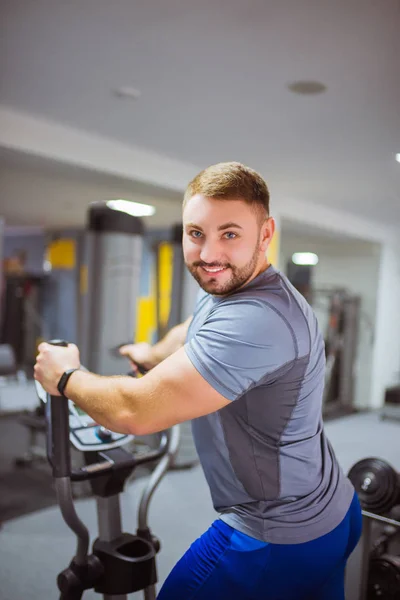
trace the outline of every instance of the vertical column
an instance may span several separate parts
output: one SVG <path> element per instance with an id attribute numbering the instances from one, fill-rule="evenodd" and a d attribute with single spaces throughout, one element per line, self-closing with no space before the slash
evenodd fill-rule
<path id="1" fill-rule="evenodd" d="M 400 313 L 399 309 L 400 303 L 400 243 L 395 240 L 390 240 L 382 246 L 381 260 L 378 281 L 371 281 L 371 285 L 377 286 L 377 304 L 375 326 L 375 335 L 372 364 L 372 388 L 370 402 L 370 408 L 382 408 L 386 387 L 399 383 L 400 359 Z"/>
<path id="2" fill-rule="evenodd" d="M 144 225 L 140 218 L 109 206 L 106 202 L 91 203 L 89 208 L 86 229 L 87 240 L 86 257 L 88 261 L 88 282 L 85 302 L 87 318 L 83 339 L 86 335 L 84 359 L 89 370 L 106 375 L 115 375 L 122 367 L 120 357 L 111 350 L 131 340 L 136 328 L 137 300 L 140 293 L 140 282 Z"/>

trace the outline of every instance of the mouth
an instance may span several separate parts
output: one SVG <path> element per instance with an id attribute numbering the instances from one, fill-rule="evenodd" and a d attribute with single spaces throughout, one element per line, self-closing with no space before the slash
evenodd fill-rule
<path id="1" fill-rule="evenodd" d="M 217 277 L 219 276 L 228 270 L 228 267 L 207 267 L 201 266 L 200 269 L 209 276 L 213 277 Z"/>

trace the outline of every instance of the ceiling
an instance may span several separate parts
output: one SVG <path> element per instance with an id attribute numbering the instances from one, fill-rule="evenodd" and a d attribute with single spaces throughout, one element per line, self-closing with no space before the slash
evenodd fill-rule
<path id="1" fill-rule="evenodd" d="M 334 257 L 341 257 L 348 261 L 350 257 L 379 257 L 381 252 L 381 244 L 363 239 L 358 239 L 340 232 L 334 232 L 328 229 L 321 229 L 313 225 L 303 224 L 287 219 L 283 219 L 281 223 L 280 236 L 280 249 L 286 255 L 296 252 L 314 252 L 327 255 Z"/>
<path id="2" fill-rule="evenodd" d="M 9 231 L 11 226 L 15 232 L 17 227 L 38 227 L 44 229 L 57 229 L 75 227 L 83 227 L 87 221 L 87 207 L 91 202 L 108 200 L 121 198 L 152 205 L 157 209 L 152 217 L 142 217 L 146 228 L 164 228 L 179 222 L 181 218 L 182 195 L 159 187 L 106 174 L 51 161 L 38 157 L 8 150 L 0 149 L 0 185 L 1 213 L 7 215 L 6 221 Z"/>
<path id="3" fill-rule="evenodd" d="M 338 208 L 388 224 L 400 219 L 400 164 L 395 161 L 395 154 L 400 151 L 400 0 L 245 0 L 148 0 L 139 3 L 128 0 L 84 0 L 71 2 L 2 0 L 0 10 L 0 100 L 1 104 L 197 165 L 199 169 L 216 161 L 239 160 L 261 171 L 271 187 L 272 200 L 287 197 Z M 287 86 L 297 80 L 313 80 L 325 84 L 327 92 L 312 96 L 293 94 Z M 112 90 L 129 85 L 141 92 L 136 101 L 116 97 Z M 18 210 L 15 200 L 11 203 L 15 214 Z"/>

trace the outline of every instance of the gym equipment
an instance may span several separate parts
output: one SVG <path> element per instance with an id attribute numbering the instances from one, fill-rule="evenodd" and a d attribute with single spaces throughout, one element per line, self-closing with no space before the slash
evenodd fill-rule
<path id="1" fill-rule="evenodd" d="M 389 513 L 392 508 L 400 503 L 400 478 L 397 472 L 384 460 L 377 458 L 365 458 L 354 465 L 349 471 L 348 476 L 357 491 L 362 508 L 379 515 L 383 515 Z"/>
<path id="2" fill-rule="evenodd" d="M 381 412 L 381 419 L 384 420 L 400 421 L 400 385 L 396 385 L 386 389 L 385 393 L 384 406 Z"/>
<path id="3" fill-rule="evenodd" d="M 34 410 L 21 415 L 18 421 L 27 428 L 29 433 L 28 451 L 22 456 L 20 456 L 15 459 L 15 467 L 24 467 L 31 466 L 35 463 L 41 463 L 45 462 L 47 458 L 45 450 L 39 443 L 39 436 L 44 436 L 46 433 L 46 426 L 44 406 L 41 402 Z"/>
<path id="4" fill-rule="evenodd" d="M 64 521 L 77 537 L 77 552 L 66 569 L 59 574 L 57 581 L 61 593 L 60 600 L 80 600 L 86 589 L 93 589 L 107 600 L 127 600 L 127 594 L 143 590 L 145 600 L 156 600 L 155 586 L 157 577 L 155 556 L 160 549 L 160 542 L 152 533 L 147 522 L 149 503 L 157 487 L 168 469 L 179 443 L 179 430 L 177 426 L 161 434 L 159 445 L 156 450 L 136 455 L 126 451 L 125 446 L 132 441 L 133 436 L 113 432 L 97 424 L 83 411 L 70 400 L 49 396 L 38 382 L 36 382 L 38 397 L 44 402 L 47 428 L 47 453 L 52 469 L 58 501 Z M 123 490 L 125 482 L 137 466 L 159 460 L 141 497 L 138 514 L 138 527 L 135 535 L 122 532 L 119 497 Z M 97 504 L 99 534 L 89 555 L 89 532 L 76 513 L 71 494 L 71 481 L 84 481 L 90 481 Z M 71 470 L 70 457 L 70 443 L 84 454 L 86 464 L 77 470 Z M 52 344 L 67 345 L 62 341 L 53 339 Z"/>
<path id="5" fill-rule="evenodd" d="M 398 600 L 400 597 L 400 557 L 388 555 L 383 556 L 370 560 L 368 579 L 367 596 L 367 600 Z"/>
<path id="6" fill-rule="evenodd" d="M 390 579 L 388 583 L 386 576 L 382 577 L 384 569 L 383 563 L 375 562 L 383 559 L 387 568 L 388 556 L 392 565 L 393 559 L 398 566 L 398 556 L 389 555 L 386 553 L 381 556 L 376 556 L 376 551 L 371 554 L 371 548 L 374 549 L 374 538 L 376 535 L 376 526 L 387 525 L 397 529 L 397 535 L 400 535 L 400 522 L 390 518 L 374 514 L 367 511 L 363 510 L 363 529 L 361 538 L 356 548 L 353 552 L 348 561 L 346 569 L 346 579 L 345 583 L 346 597 L 350 600 L 388 600 L 400 598 L 400 585 L 394 586 L 395 580 L 393 576 L 393 570 L 389 573 Z M 389 591 L 393 592 L 394 596 L 386 595 Z M 379 590 L 383 591 L 381 595 L 378 594 Z M 390 591 L 388 586 L 390 583 Z"/>
<path id="7" fill-rule="evenodd" d="M 82 296 L 80 336 L 79 344 L 82 361 L 92 371 L 106 375 L 120 373 L 122 362 L 118 354 L 109 352 L 109 347 L 117 344 L 134 330 L 141 260 L 143 224 L 139 218 L 109 208 L 104 201 L 89 205 L 87 231 L 82 250 L 87 268 L 87 282 L 83 287 L 88 290 Z M 29 429 L 29 445 L 27 453 L 16 460 L 16 466 L 30 466 L 42 462 L 45 457 L 44 447 L 41 443 L 46 427 L 43 409 L 40 405 L 32 411 L 21 416 L 20 422 Z M 77 483 L 74 487 L 74 495 L 87 495 L 87 485 Z M 74 465 L 80 465 L 82 461 L 81 453 L 72 452 Z M 46 328 L 42 325 L 40 333 Z"/>
<path id="8" fill-rule="evenodd" d="M 399 474 L 384 460 L 373 457 L 364 459 L 356 463 L 349 471 L 348 476 L 354 485 L 359 497 L 362 508 L 363 522 L 362 534 L 359 543 L 349 559 L 346 570 L 346 597 L 350 600 L 392 600 L 400 598 L 400 559 L 397 541 L 400 535 L 400 521 L 392 517 L 397 517 L 400 498 Z"/>
<path id="9" fill-rule="evenodd" d="M 37 407 L 32 411 L 27 411 L 21 414 L 17 421 L 27 428 L 29 434 L 27 451 L 22 455 L 15 458 L 14 463 L 16 468 L 20 469 L 25 468 L 42 467 L 47 470 L 48 466 L 48 462 L 46 448 L 46 435 L 47 427 L 45 415 L 45 405 L 40 401 Z M 72 486 L 72 497 L 77 499 L 92 496 L 92 490 L 89 481 L 75 481 Z M 84 454 L 72 446 L 70 450 L 71 468 L 78 469 L 85 464 Z"/>
<path id="10" fill-rule="evenodd" d="M 355 365 L 357 353 L 360 313 L 360 297 L 350 294 L 347 290 L 334 289 L 332 290 L 314 290 L 314 297 L 325 295 L 329 300 L 329 316 L 325 335 L 326 357 L 326 369 L 324 395 L 324 415 L 329 417 L 333 414 L 354 412 L 355 370 Z"/>
<path id="11" fill-rule="evenodd" d="M 37 341 L 42 334 L 43 325 L 40 315 L 40 306 L 45 276 L 29 274 L 7 274 L 4 279 L 3 298 L 3 311 L 0 332 L 0 342 L 11 346 L 14 352 L 17 369 L 21 369 L 33 367 L 35 361 Z"/>
<path id="12" fill-rule="evenodd" d="M 286 265 L 286 274 L 289 280 L 292 284 L 303 296 L 309 304 L 313 304 L 313 281 L 314 269 L 312 265 L 299 265 L 294 263 L 291 258 Z"/>
<path id="13" fill-rule="evenodd" d="M 90 371 L 104 375 L 112 375 L 120 372 L 121 360 L 109 351 L 110 347 L 119 345 L 121 341 L 134 334 L 136 315 L 136 301 L 139 296 L 140 276 L 143 243 L 144 225 L 140 218 L 110 208 L 103 202 L 90 204 L 89 210 L 83 263 L 87 265 L 87 281 L 86 292 L 82 297 L 81 323 L 79 344 L 82 361 Z"/>
<path id="14" fill-rule="evenodd" d="M 16 378 L 17 376 L 17 368 L 15 356 L 15 353 L 11 345 L 7 344 L 0 344 L 0 377 L 8 377 L 12 376 Z"/>
<path id="15" fill-rule="evenodd" d="M 123 357 L 122 356 L 119 351 L 121 347 L 125 345 L 132 344 L 132 340 L 125 342 L 118 345 L 110 349 L 110 353 L 115 357 L 120 359 Z M 136 365 L 138 372 L 143 376 L 146 372 L 146 370 L 139 364 Z M 134 376 L 134 372 L 131 372 L 127 374 L 130 375 Z"/>
<path id="16" fill-rule="evenodd" d="M 399 531 L 394 526 L 390 525 L 385 525 L 382 527 L 381 534 L 376 539 L 373 544 L 370 553 L 370 558 L 376 558 L 380 557 L 385 554 L 389 554 L 389 546 L 399 535 Z"/>

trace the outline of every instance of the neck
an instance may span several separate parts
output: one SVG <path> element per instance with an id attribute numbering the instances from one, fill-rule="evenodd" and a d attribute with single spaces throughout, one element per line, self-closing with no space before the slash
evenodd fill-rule
<path id="1" fill-rule="evenodd" d="M 271 265 L 266 258 L 263 258 L 261 262 L 258 266 L 250 280 L 254 279 L 255 278 L 262 273 L 268 269 Z"/>
<path id="2" fill-rule="evenodd" d="M 271 265 L 267 260 L 265 257 L 255 270 L 251 277 L 240 287 L 243 287 L 247 285 L 253 280 L 268 269 Z"/>

